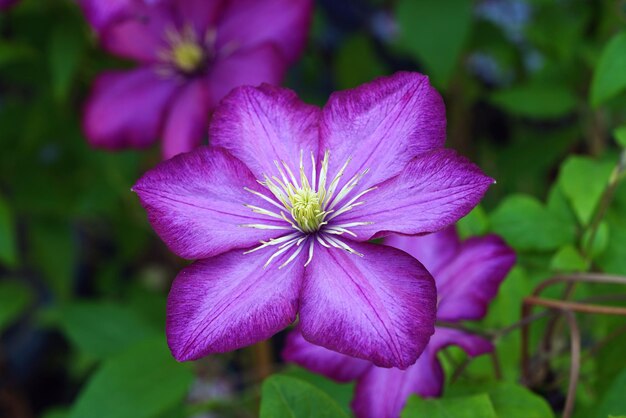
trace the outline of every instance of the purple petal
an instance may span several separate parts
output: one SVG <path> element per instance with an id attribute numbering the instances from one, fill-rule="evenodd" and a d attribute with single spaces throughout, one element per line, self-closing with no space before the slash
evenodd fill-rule
<path id="1" fill-rule="evenodd" d="M 413 236 L 393 235 L 387 236 L 384 240 L 384 244 L 400 249 L 408 253 L 420 261 L 435 278 L 437 283 L 437 274 L 440 268 L 445 265 L 457 254 L 460 244 L 456 229 L 452 226 L 438 232 L 421 236 Z"/>
<path id="2" fill-rule="evenodd" d="M 83 11 L 88 22 L 97 32 L 99 32 L 110 23 L 116 20 L 130 15 L 135 7 L 139 2 L 135 0 L 109 0 L 105 1 L 101 0 L 78 0 L 79 5 Z"/>
<path id="3" fill-rule="evenodd" d="M 269 203 L 244 189 L 244 187 L 260 192 L 264 190 L 256 181 L 254 177 L 242 163 L 223 150 L 203 147 L 186 154 L 182 154 L 161 163 L 144 175 L 137 183 L 133 189 L 139 196 L 148 213 L 148 217 L 154 229 L 173 252 L 184 258 L 195 259 L 210 257 L 237 248 L 248 248 L 263 240 L 284 235 L 286 231 L 251 228 L 240 226 L 246 224 L 266 224 L 283 226 L 284 222 L 276 223 L 252 212 L 244 203 L 270 210 L 275 210 Z"/>
<path id="4" fill-rule="evenodd" d="M 302 335 L 299 329 L 295 329 L 287 337 L 285 348 L 283 349 L 282 356 L 284 360 L 295 363 L 312 371 L 323 375 L 331 379 L 341 382 L 347 382 L 356 379 L 373 366 L 370 362 L 333 351 L 306 341 Z"/>
<path id="5" fill-rule="evenodd" d="M 204 37 L 208 29 L 215 26 L 219 13 L 221 12 L 226 2 L 223 0 L 213 0 L 209 1 L 205 0 L 177 0 L 176 2 L 179 18 L 182 25 L 191 24 L 194 28 L 196 32 L 202 38 Z"/>
<path id="6" fill-rule="evenodd" d="M 300 323 L 303 336 L 310 342 L 344 354 L 368 360 L 379 366 L 405 368 L 414 363 L 426 345 L 434 330 L 436 292 L 432 277 L 418 261 L 402 251 L 386 246 L 346 241 L 354 250 L 363 254 L 362 258 L 334 248 L 328 249 L 320 245 L 316 246 L 311 264 L 306 269 L 300 309 Z"/>
<path id="7" fill-rule="evenodd" d="M 336 224 L 345 224 L 353 222 L 371 222 L 371 224 L 352 228 L 353 232 L 357 234 L 360 240 L 367 240 L 395 233 L 411 235 L 428 233 L 440 230 L 454 223 L 471 211 L 479 202 L 488 188 L 494 181 L 482 173 L 480 169 L 464 157 L 458 156 L 453 150 L 439 150 L 420 155 L 409 163 L 400 175 L 382 184 L 362 198 L 366 203 L 357 207 L 336 218 Z"/>
<path id="8" fill-rule="evenodd" d="M 178 94 L 171 105 L 164 129 L 163 134 L 163 153 L 165 159 L 170 158 L 180 153 L 187 152 L 191 150 L 200 144 L 201 140 L 207 136 L 206 132 L 209 114 L 209 97 L 205 81 L 201 79 L 197 79 L 189 82 Z"/>
<path id="9" fill-rule="evenodd" d="M 355 396 L 352 403 L 357 418 L 395 418 L 399 416 L 409 396 L 413 394 L 417 394 L 423 397 L 435 397 L 441 395 L 444 381 L 444 374 L 437 356 L 438 351 L 450 345 L 459 345 L 469 356 L 473 357 L 493 350 L 493 346 L 489 341 L 477 336 L 446 328 L 437 327 L 427 347 L 415 364 L 405 370 L 372 367 L 359 381 L 355 389 Z"/>
<path id="10" fill-rule="evenodd" d="M 209 137 L 212 145 L 222 147 L 228 150 L 236 157 L 246 164 L 258 179 L 263 179 L 263 174 L 278 175 L 274 162 L 286 161 L 294 172 L 299 165 L 301 149 L 304 153 L 305 173 L 309 174 L 311 169 L 310 152 L 317 154 L 318 140 L 317 126 L 319 111 L 317 107 L 305 104 L 299 100 L 295 93 L 286 89 L 265 84 L 257 88 L 251 87 L 241 87 L 234 90 L 224 99 L 215 111 L 211 122 Z"/>
<path id="11" fill-rule="evenodd" d="M 155 141 L 159 135 L 163 114 L 170 99 L 177 90 L 177 85 L 174 81 L 161 78 L 150 69 L 143 68 L 124 72 L 119 71 L 102 73 L 95 82 L 88 100 L 85 106 L 83 125 L 86 137 L 93 146 L 111 149 L 118 149 L 126 147 L 146 147 Z"/>
<path id="12" fill-rule="evenodd" d="M 243 48 L 251 48 L 267 42 L 274 43 L 289 62 L 294 62 L 299 56 L 304 47 L 306 42 L 312 16 L 313 1 L 309 0 L 232 0 L 228 4 L 218 24 L 217 31 L 217 45 L 218 49 L 231 44 L 237 45 Z"/>
<path id="13" fill-rule="evenodd" d="M 209 75 L 209 82 L 211 95 L 213 102 L 217 103 L 233 89 L 240 86 L 257 86 L 263 83 L 278 85 L 282 80 L 287 68 L 285 60 L 273 44 L 265 44 L 256 48 L 238 51 L 226 57 L 216 61 Z"/>
<path id="14" fill-rule="evenodd" d="M 331 150 L 331 165 L 329 178 L 333 178 L 344 162 L 351 158 L 343 178 L 349 179 L 369 168 L 368 174 L 363 179 L 359 189 L 364 189 L 380 183 L 399 174 L 410 160 L 423 153 L 443 147 L 445 140 L 445 108 L 441 97 L 430 84 L 427 77 L 417 73 L 401 72 L 389 77 L 383 77 L 350 90 L 333 93 L 323 110 L 320 130 L 321 144 L 320 151 Z"/>
<path id="15" fill-rule="evenodd" d="M 101 32 L 101 41 L 103 48 L 112 54 L 144 63 L 153 63 L 157 61 L 159 52 L 167 49 L 166 30 L 176 28 L 172 10 L 164 4 L 156 4 L 142 7 L 132 13 L 130 17 L 116 21 L 104 27 Z"/>
<path id="16" fill-rule="evenodd" d="M 372 367 L 357 383 L 352 404 L 352 408 L 357 418 L 398 418 L 409 396 L 416 393 L 414 386 L 415 380 L 420 380 L 416 372 L 418 364 L 424 363 L 424 359 L 429 357 L 429 348 L 427 347 L 415 364 L 406 370 L 402 370 L 395 368 L 388 368 Z M 424 376 L 424 378 L 436 379 L 431 383 L 435 385 L 437 380 L 443 380 L 443 374 L 439 368 L 440 374 Z"/>
<path id="17" fill-rule="evenodd" d="M 297 259 L 280 270 L 274 265 L 264 268 L 267 256 L 263 251 L 245 254 L 239 249 L 218 256 L 199 261 L 184 269 L 177 277 L 172 286 L 168 299 L 166 332 L 169 345 L 175 358 L 180 361 L 194 360 L 212 353 L 220 353 L 234 350 L 267 339 L 293 322 L 296 318 L 304 261 Z"/>
<path id="18" fill-rule="evenodd" d="M 446 321 L 469 320 L 481 319 L 486 314 L 489 303 L 496 295 L 501 283 L 515 263 L 516 259 L 514 251 L 506 245 L 504 241 L 495 235 L 471 238 L 462 243 L 457 255 L 439 270 L 435 278 L 440 299 L 438 307 L 438 319 Z"/>
<path id="19" fill-rule="evenodd" d="M 0 10 L 6 10 L 10 7 L 17 3 L 18 0 L 0 0 Z"/>

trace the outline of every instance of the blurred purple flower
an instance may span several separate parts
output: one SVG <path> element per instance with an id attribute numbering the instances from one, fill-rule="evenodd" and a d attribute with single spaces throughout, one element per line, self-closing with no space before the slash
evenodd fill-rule
<path id="1" fill-rule="evenodd" d="M 158 137 L 163 137 L 163 153 L 166 158 L 194 149 L 204 136 L 210 112 L 223 96 L 238 85 L 257 85 L 263 82 L 279 84 L 288 66 L 295 61 L 304 47 L 312 12 L 312 0 L 78 0 L 85 14 L 99 36 L 103 47 L 112 54 L 136 61 L 140 67 L 126 71 L 110 71 L 98 76 L 86 105 L 83 123 L 86 136 L 92 145 L 110 149 L 149 147 Z"/>
<path id="2" fill-rule="evenodd" d="M 366 361 L 341 354 L 307 342 L 298 329 L 290 334 L 283 354 L 284 358 L 330 378 L 343 382 L 358 379 L 352 406 L 358 418 L 397 418 L 410 394 L 418 394 L 424 397 L 440 396 L 443 386 L 444 374 L 437 357 L 438 351 L 450 345 L 460 346 L 469 356 L 476 356 L 493 350 L 490 342 L 480 337 L 457 330 L 438 326 L 423 353 L 414 365 L 405 370 L 377 367 Z M 515 253 L 498 237 L 493 235 L 468 239 L 460 243 L 453 227 L 441 232 L 421 237 L 391 236 L 385 239 L 385 243 L 408 252 L 422 262 L 435 278 L 438 294 L 438 320 L 450 322 L 481 319 L 486 313 L 488 304 L 496 294 L 499 286 L 515 262 Z"/>
<path id="3" fill-rule="evenodd" d="M 0 11 L 6 10 L 10 7 L 17 3 L 20 0 L 0 0 Z"/>
<path id="4" fill-rule="evenodd" d="M 308 341 L 346 354 L 370 360 L 380 366 L 405 368 L 414 363 L 434 331 L 436 295 L 432 277 L 417 260 L 396 248 L 366 243 L 389 233 L 420 234 L 440 230 L 470 212 L 493 181 L 466 159 L 445 148 L 445 109 L 441 97 L 430 85 L 426 77 L 416 73 L 399 73 L 346 91 L 334 93 L 323 109 L 302 103 L 292 91 L 264 84 L 260 88 L 242 87 L 234 90 L 217 106 L 210 127 L 211 145 L 163 162 L 143 176 L 134 187 L 155 230 L 175 254 L 188 259 L 202 259 L 183 270 L 174 281 L 168 300 L 167 340 L 176 359 L 194 360 L 208 354 L 233 350 L 268 338 L 294 321 L 299 314 L 301 331 Z"/>

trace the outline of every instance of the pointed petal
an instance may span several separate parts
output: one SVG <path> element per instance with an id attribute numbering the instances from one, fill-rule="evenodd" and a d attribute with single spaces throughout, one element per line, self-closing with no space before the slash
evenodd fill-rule
<path id="1" fill-rule="evenodd" d="M 251 87 L 241 87 L 234 90 L 224 99 L 215 111 L 211 122 L 209 135 L 212 145 L 225 148 L 247 165 L 257 178 L 262 179 L 264 174 L 277 175 L 274 162 L 286 161 L 293 171 L 298 169 L 301 149 L 304 153 L 305 173 L 310 173 L 311 159 L 306 157 L 312 152 L 317 155 L 318 139 L 317 124 L 320 111 L 317 107 L 305 104 L 299 100 L 295 93 L 286 89 L 265 84 L 257 88 Z"/>
<path id="2" fill-rule="evenodd" d="M 280 236 L 292 231 L 258 229 L 240 226 L 244 224 L 261 224 L 286 226 L 286 223 L 254 213 L 243 204 L 249 204 L 272 211 L 276 209 L 263 199 L 243 189 L 246 187 L 255 191 L 264 192 L 247 168 L 239 161 L 223 150 L 203 147 L 188 153 L 179 155 L 158 165 L 143 176 L 133 188 L 148 213 L 148 217 L 154 229 L 173 252 L 184 258 L 195 259 L 210 257 L 237 248 L 248 248 L 263 240 Z"/>
<path id="3" fill-rule="evenodd" d="M 491 235 L 489 236 L 471 238 L 462 243 L 458 253 L 452 260 L 439 270 L 435 278 L 440 299 L 438 307 L 438 319 L 446 321 L 471 320 L 477 320 L 485 316 L 489 304 L 496 295 L 500 285 L 516 262 L 515 252 L 498 236 Z"/>
<path id="4" fill-rule="evenodd" d="M 199 261 L 184 269 L 177 277 L 172 286 L 168 299 L 166 332 L 169 345 L 175 358 L 180 361 L 194 360 L 209 354 L 228 352 L 267 339 L 293 322 L 296 318 L 304 261 L 296 260 L 280 270 L 277 266 L 285 260 L 280 259 L 264 269 L 267 256 L 263 251 L 244 255 L 239 249 L 218 256 Z"/>
<path id="5" fill-rule="evenodd" d="M 436 293 L 432 277 L 418 261 L 402 251 L 386 246 L 345 241 L 355 250 L 365 256 L 360 257 L 335 248 L 316 247 L 312 262 L 306 270 L 300 310 L 300 324 L 303 336 L 310 342 L 344 354 L 369 360 L 379 366 L 405 368 L 414 363 L 426 345 L 434 330 Z"/>
<path id="6" fill-rule="evenodd" d="M 201 39 L 205 36 L 207 30 L 215 26 L 219 15 L 226 3 L 224 0 L 213 0 L 209 1 L 205 0 L 176 0 L 176 4 L 178 12 L 179 19 L 182 24 L 191 24 Z"/>
<path id="7" fill-rule="evenodd" d="M 78 4 L 83 11 L 88 22 L 96 31 L 100 31 L 107 25 L 113 21 L 131 14 L 137 2 L 134 0 L 111 0 L 107 1 L 97 0 L 78 0 Z"/>
<path id="8" fill-rule="evenodd" d="M 357 383 L 353 400 L 351 406 L 357 418 L 398 418 L 409 396 L 416 393 L 414 386 L 415 381 L 418 377 L 416 373 L 419 364 L 423 363 L 425 358 L 430 357 L 428 346 L 414 365 L 405 370 L 394 368 L 388 368 L 372 367 Z M 434 375 L 424 375 L 425 379 L 435 379 L 431 384 L 436 385 L 435 381 L 443 381 L 443 373 L 439 367 Z"/>
<path id="9" fill-rule="evenodd" d="M 201 143 L 201 140 L 207 136 L 207 128 L 209 113 L 209 98 L 206 83 L 201 79 L 197 79 L 190 82 L 182 88 L 171 104 L 169 113 L 165 125 L 163 135 L 163 154 L 165 159 L 170 158 L 180 153 L 191 151 Z"/>
<path id="10" fill-rule="evenodd" d="M 355 395 L 352 406 L 358 418 L 395 418 L 399 416 L 409 396 L 415 394 L 425 397 L 432 397 L 441 396 L 444 380 L 443 370 L 437 356 L 438 351 L 450 345 L 459 345 L 469 356 L 473 357 L 493 350 L 493 346 L 489 341 L 477 336 L 438 326 L 427 347 L 415 364 L 405 370 L 372 367 L 359 381 L 355 389 Z"/>
<path id="11" fill-rule="evenodd" d="M 129 71 L 112 71 L 101 74 L 95 82 L 85 108 L 83 123 L 85 134 L 91 145 L 111 149 L 118 149 L 130 147 L 138 148 L 145 147 L 153 143 L 159 135 L 162 120 L 169 101 L 178 88 L 175 82 L 161 78 L 150 69 L 143 68 Z"/>
<path id="12" fill-rule="evenodd" d="M 82 8 L 87 18 L 98 35 L 103 48 L 112 54 L 144 63 L 154 63 L 158 58 L 158 53 L 167 47 L 165 32 L 167 28 L 174 28 L 176 24 L 174 12 L 169 1 L 123 0 L 104 1 L 100 0 L 79 0 Z"/>
<path id="13" fill-rule="evenodd" d="M 460 244 L 455 226 L 451 226 L 441 231 L 434 233 L 421 236 L 390 235 L 384 238 L 384 244 L 400 249 L 408 253 L 420 261 L 434 277 L 437 283 L 437 274 L 442 266 L 444 266 L 457 254 Z"/>
<path id="14" fill-rule="evenodd" d="M 430 233 L 440 230 L 454 223 L 471 211 L 479 202 L 488 188 L 494 181 L 482 173 L 480 169 L 468 160 L 451 150 L 437 150 L 417 157 L 406 166 L 403 173 L 362 197 L 365 203 L 337 217 L 335 223 L 340 224 L 355 222 L 373 222 L 370 224 L 350 229 L 357 234 L 359 240 L 367 240 L 384 236 L 390 233 L 398 233 L 410 235 Z"/>
<path id="15" fill-rule="evenodd" d="M 216 60 L 212 69 L 208 80 L 213 103 L 217 103 L 233 89 L 240 86 L 257 86 L 263 83 L 278 85 L 283 79 L 288 64 L 273 44 L 266 43 L 258 47 L 244 50 L 239 50 L 223 58 Z"/>
<path id="16" fill-rule="evenodd" d="M 250 48 L 268 42 L 275 44 L 288 62 L 294 62 L 299 56 L 306 42 L 312 16 L 313 0 L 231 0 L 228 4 L 218 24 L 217 30 L 218 36 L 216 47 L 220 48 L 229 43 L 234 42 L 244 48 Z"/>
<path id="17" fill-rule="evenodd" d="M 388 77 L 382 77 L 353 89 L 333 93 L 323 110 L 320 130 L 321 144 L 321 151 L 328 149 L 331 153 L 331 164 L 330 175 L 332 179 L 343 163 L 351 156 L 352 160 L 347 168 L 344 179 L 349 179 L 354 175 L 368 169 L 369 173 L 364 177 L 358 190 L 366 189 L 398 175 L 415 156 L 442 147 L 445 141 L 445 108 L 441 97 L 429 83 L 428 78 L 418 73 L 400 72 Z"/>
<path id="18" fill-rule="evenodd" d="M 299 329 L 295 329 L 287 337 L 285 348 L 283 349 L 282 356 L 285 361 L 292 362 L 297 364 L 312 371 L 323 375 L 331 379 L 341 382 L 347 382 L 356 379 L 373 366 L 371 362 L 336 352 L 311 343 L 305 340 Z"/>

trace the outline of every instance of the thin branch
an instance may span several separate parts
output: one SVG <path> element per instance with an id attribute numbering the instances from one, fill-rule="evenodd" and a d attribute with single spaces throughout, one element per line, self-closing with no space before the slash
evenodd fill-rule
<path id="1" fill-rule="evenodd" d="M 522 317 L 522 319 L 504 328 L 497 330 L 492 333 L 492 339 L 494 342 L 498 340 L 513 331 L 517 329 L 525 326 L 548 315 L 550 311 L 546 310 L 526 317 Z"/>
<path id="2" fill-rule="evenodd" d="M 495 378 L 499 381 L 503 379 L 503 376 L 501 366 L 498 355 L 496 350 L 494 349 L 493 351 L 489 353 L 493 366 Z"/>
<path id="3" fill-rule="evenodd" d="M 541 298 L 532 296 L 530 296 L 523 300 L 527 303 L 563 311 L 567 310 L 569 311 L 600 314 L 626 316 L 626 308 L 609 306 L 594 305 L 576 302 L 571 302 Z"/>
<path id="4" fill-rule="evenodd" d="M 581 249 L 584 257 L 589 261 L 591 251 L 599 226 L 607 211 L 613 199 L 616 190 L 623 175 L 626 171 L 626 148 L 620 153 L 620 158 L 609 179 L 608 184 L 601 197 L 600 203 L 589 226 L 586 230 L 589 234 L 587 242 L 582 242 Z M 551 342 L 560 316 L 554 316 L 549 322 L 546 328 L 543 339 L 542 347 L 546 350 L 550 351 Z M 574 293 L 577 280 L 573 280 L 568 283 L 563 291 L 561 299 L 565 300 L 569 300 Z"/>
<path id="5" fill-rule="evenodd" d="M 564 410 L 563 414 L 563 418 L 570 418 L 573 413 L 575 402 L 576 390 L 580 373 L 581 353 L 580 333 L 576 319 L 575 314 L 568 310 L 564 310 L 563 313 L 568 323 L 570 331 L 571 361 L 570 359 L 570 378 Z"/>

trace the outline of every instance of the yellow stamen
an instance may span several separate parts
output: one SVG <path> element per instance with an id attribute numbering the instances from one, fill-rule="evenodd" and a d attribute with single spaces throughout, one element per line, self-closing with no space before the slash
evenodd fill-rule
<path id="1" fill-rule="evenodd" d="M 183 72 L 192 72 L 198 69 L 201 65 L 204 58 L 204 54 L 202 48 L 197 44 L 187 40 L 180 42 L 173 46 L 172 51 L 172 57 L 175 65 Z"/>

